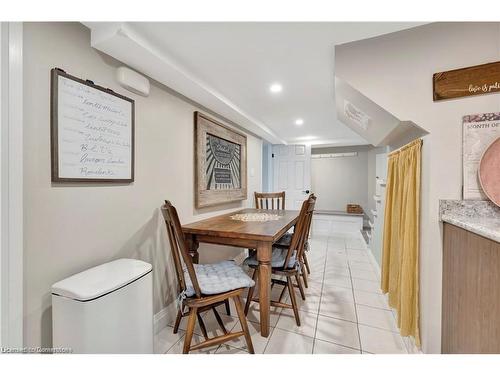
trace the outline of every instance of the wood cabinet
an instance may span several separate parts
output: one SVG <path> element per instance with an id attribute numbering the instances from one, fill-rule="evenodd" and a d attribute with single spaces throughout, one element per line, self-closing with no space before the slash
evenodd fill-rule
<path id="1" fill-rule="evenodd" d="M 444 223 L 443 283 L 442 308 L 442 353 L 500 353 L 500 244 L 492 240 L 483 237 L 448 223 Z"/>

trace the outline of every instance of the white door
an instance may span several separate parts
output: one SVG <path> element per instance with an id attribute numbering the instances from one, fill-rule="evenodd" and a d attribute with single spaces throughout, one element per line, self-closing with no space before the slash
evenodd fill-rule
<path id="1" fill-rule="evenodd" d="M 287 209 L 300 209 L 302 203 L 307 197 L 310 192 L 311 180 L 311 146 L 305 145 L 273 145 L 272 149 L 273 171 L 273 191 L 285 191 L 286 195 L 286 200 L 285 204 Z"/>

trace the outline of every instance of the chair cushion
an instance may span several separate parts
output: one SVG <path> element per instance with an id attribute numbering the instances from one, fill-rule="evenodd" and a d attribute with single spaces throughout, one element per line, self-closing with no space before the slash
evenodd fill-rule
<path id="1" fill-rule="evenodd" d="M 284 265 L 288 250 L 287 248 L 273 247 L 272 252 L 271 266 L 274 268 L 282 268 Z M 257 266 L 258 262 L 256 252 L 245 259 L 244 264 L 250 266 Z M 295 252 L 290 258 L 288 264 L 288 268 L 296 267 L 296 256 Z"/>
<path id="2" fill-rule="evenodd" d="M 274 246 L 284 247 L 288 247 L 290 246 L 293 233 L 287 233 L 281 237 L 277 242 L 275 242 Z M 309 246 L 309 242 L 307 241 L 306 240 L 305 249 L 308 250 Z"/>
<path id="3" fill-rule="evenodd" d="M 286 233 L 273 245 L 278 246 L 283 246 L 287 247 L 290 246 L 293 233 Z"/>
<path id="4" fill-rule="evenodd" d="M 245 272 L 242 268 L 236 265 L 234 261 L 221 261 L 223 262 L 212 264 L 193 264 L 200 289 L 203 294 L 209 295 L 222 293 L 241 288 L 250 287 L 255 285 L 255 283 Z M 186 283 L 186 289 L 185 293 L 188 298 L 196 294 L 188 273 L 187 270 L 184 270 L 184 275 Z"/>

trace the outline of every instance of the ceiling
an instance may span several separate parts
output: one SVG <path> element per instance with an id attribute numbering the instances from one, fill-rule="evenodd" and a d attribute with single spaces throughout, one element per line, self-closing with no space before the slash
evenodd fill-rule
<path id="1" fill-rule="evenodd" d="M 411 121 L 404 121 L 399 119 L 379 105 L 368 98 L 346 82 L 338 77 L 336 77 L 335 82 L 336 102 L 337 116 L 339 120 L 353 130 L 362 137 L 370 144 L 377 147 L 384 146 L 399 147 L 398 144 L 402 145 L 427 134 L 427 132 Z M 354 105 L 358 116 L 353 117 L 348 115 L 348 111 L 345 105 Z M 342 64 L 338 65 L 340 71 Z"/>
<path id="2" fill-rule="evenodd" d="M 369 143 L 337 119 L 335 103 L 334 45 L 372 37 L 420 25 L 416 23 L 385 23 L 379 22 L 345 23 L 208 23 L 132 22 L 119 24 L 93 23 L 85 24 L 92 29 L 92 45 L 168 86 L 272 142 L 350 145 Z M 269 86 L 277 81 L 283 88 L 281 93 L 270 93 Z M 305 123 L 301 126 L 294 125 L 297 118 L 302 118 Z M 154 69 L 155 64 L 165 64 Z M 151 61 L 144 61 L 151 55 Z"/>

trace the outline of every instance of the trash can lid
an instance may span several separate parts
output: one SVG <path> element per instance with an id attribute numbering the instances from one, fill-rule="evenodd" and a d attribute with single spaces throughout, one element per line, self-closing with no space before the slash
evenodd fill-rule
<path id="1" fill-rule="evenodd" d="M 62 280 L 52 285 L 52 294 L 62 296 L 80 301 L 88 301 L 97 298 L 114 291 L 134 281 L 148 273 L 152 270 L 151 264 L 140 260 L 132 259 L 119 259 L 89 269 Z"/>

